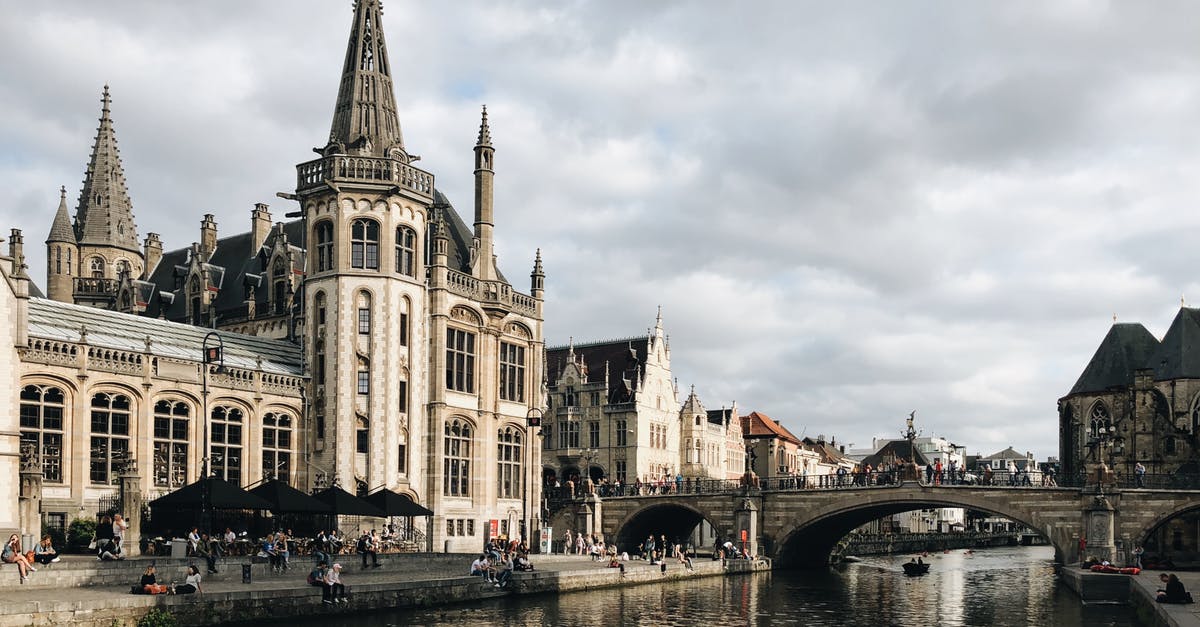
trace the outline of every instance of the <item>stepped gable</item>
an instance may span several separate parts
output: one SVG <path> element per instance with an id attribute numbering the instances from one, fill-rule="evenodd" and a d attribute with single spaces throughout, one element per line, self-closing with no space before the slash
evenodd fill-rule
<path id="1" fill-rule="evenodd" d="M 1159 341 L 1140 323 L 1114 323 L 1068 395 L 1102 392 L 1112 388 L 1132 385 L 1135 370 L 1146 367 L 1151 357 L 1159 347 Z"/>
<path id="2" fill-rule="evenodd" d="M 1152 355 L 1143 362 L 1144 367 L 1153 369 L 1155 380 L 1200 379 L 1200 309 L 1181 307 L 1168 330 Z"/>
<path id="3" fill-rule="evenodd" d="M 576 359 L 588 365 L 588 382 L 598 382 L 603 380 L 606 363 L 609 376 L 608 403 L 632 402 L 640 384 L 638 373 L 644 371 L 646 337 L 615 340 L 597 343 L 547 348 L 546 365 L 549 384 L 554 385 L 560 379 L 569 362 L 569 354 L 573 349 Z"/>

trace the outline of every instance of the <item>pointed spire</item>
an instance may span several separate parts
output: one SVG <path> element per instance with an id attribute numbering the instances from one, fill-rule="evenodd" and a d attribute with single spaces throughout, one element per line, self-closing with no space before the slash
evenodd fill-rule
<path id="1" fill-rule="evenodd" d="M 54 218 L 52 224 L 46 243 L 59 242 L 74 244 L 76 243 L 75 234 L 72 227 L 66 197 L 66 189 L 64 185 L 60 189 L 60 202 Z"/>
<path id="2" fill-rule="evenodd" d="M 111 101 L 108 85 L 104 85 L 102 100 L 102 111 L 96 136 L 76 211 L 76 232 L 79 245 L 115 247 L 138 253 L 140 249 L 132 212 L 132 205 L 127 188 L 110 112 Z"/>
<path id="3" fill-rule="evenodd" d="M 479 133 L 477 141 L 477 146 L 492 146 L 488 122 L 486 105 L 482 105 L 482 119 Z"/>
<path id="4" fill-rule="evenodd" d="M 405 152 L 397 111 L 381 18 L 382 8 L 379 0 L 356 0 L 354 10 L 354 19 L 349 38 L 326 154 L 347 153 L 380 157 L 391 156 L 407 163 L 409 159 Z"/>

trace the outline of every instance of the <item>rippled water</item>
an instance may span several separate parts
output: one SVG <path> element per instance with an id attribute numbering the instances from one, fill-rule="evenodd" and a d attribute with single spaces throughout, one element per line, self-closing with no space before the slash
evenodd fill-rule
<path id="1" fill-rule="evenodd" d="M 909 557 L 869 557 L 865 561 L 820 571 L 780 572 L 739 577 L 713 578 L 547 596 L 514 597 L 435 610 L 402 610 L 349 617 L 326 616 L 288 623 L 294 625 L 364 625 L 370 627 L 397 625 L 634 625 L 677 625 L 689 627 L 715 627 L 753 625 L 822 625 L 835 626 L 924 625 L 990 625 L 1136 626 L 1132 612 L 1124 606 L 1082 605 L 1070 591 L 1056 583 L 1052 564 L 1053 550 L 1047 547 L 1015 547 L 985 550 L 968 555 L 961 551 L 928 557 L 933 566 L 928 576 L 905 578 L 899 565 Z"/>

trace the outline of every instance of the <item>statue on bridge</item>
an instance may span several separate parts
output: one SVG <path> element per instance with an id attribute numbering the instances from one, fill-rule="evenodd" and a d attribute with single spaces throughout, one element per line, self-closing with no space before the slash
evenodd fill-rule
<path id="1" fill-rule="evenodd" d="M 1116 477 L 1114 472 L 1102 460 L 1094 466 L 1093 470 L 1089 475 L 1089 483 L 1096 485 L 1098 490 L 1102 493 L 1105 487 L 1113 487 L 1116 483 Z"/>

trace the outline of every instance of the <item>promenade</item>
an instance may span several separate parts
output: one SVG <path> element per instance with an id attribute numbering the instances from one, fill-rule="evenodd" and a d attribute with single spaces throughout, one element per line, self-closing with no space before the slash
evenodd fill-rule
<path id="1" fill-rule="evenodd" d="M 1195 598 L 1200 598 L 1200 572 L 1162 571 L 1152 570 L 1143 572 L 1131 578 L 1131 601 L 1139 610 L 1139 617 L 1148 624 L 1165 625 L 1172 627 L 1200 627 L 1200 603 L 1182 605 L 1176 604 L 1159 604 L 1154 602 L 1156 591 L 1163 586 L 1159 578 L 1161 572 L 1174 572 L 1187 589 Z"/>
<path id="2" fill-rule="evenodd" d="M 466 575 L 473 554 L 419 554 L 380 555 L 381 568 L 362 569 L 359 555 L 339 555 L 351 602 L 343 606 L 322 605 L 320 589 L 304 583 L 312 562 L 306 559 L 294 561 L 291 571 L 273 575 L 261 564 L 254 565 L 252 583 L 244 585 L 241 578 L 244 558 L 230 558 L 218 566 L 221 574 L 205 577 L 202 594 L 169 596 L 134 595 L 129 591 L 147 565 L 156 561 L 160 581 L 182 582 L 187 560 L 142 558 L 102 564 L 91 558 L 68 556 L 61 562 L 38 570 L 26 585 L 18 585 L 14 566 L 0 567 L 0 584 L 5 601 L 0 627 L 37 624 L 69 624 L 87 626 L 135 625 L 137 618 L 156 607 L 172 612 L 185 625 L 280 619 L 300 615 L 354 613 L 388 608 L 425 607 L 518 594 L 530 594 L 647 583 L 673 579 L 719 575 L 769 569 L 768 563 L 695 561 L 695 571 L 688 571 L 677 562 L 668 563 L 666 569 L 639 561 L 625 562 L 624 572 L 581 556 L 535 556 L 535 571 L 514 574 L 510 586 L 498 589 L 480 578 Z"/>

